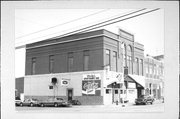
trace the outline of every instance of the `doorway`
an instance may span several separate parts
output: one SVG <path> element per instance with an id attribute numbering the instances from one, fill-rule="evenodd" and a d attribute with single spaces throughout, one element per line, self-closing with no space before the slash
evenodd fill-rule
<path id="1" fill-rule="evenodd" d="M 68 101 L 72 100 L 73 94 L 73 89 L 67 89 L 67 95 Z"/>

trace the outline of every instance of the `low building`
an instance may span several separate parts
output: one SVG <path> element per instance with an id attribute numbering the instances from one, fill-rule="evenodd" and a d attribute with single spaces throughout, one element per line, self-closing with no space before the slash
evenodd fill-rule
<path id="1" fill-rule="evenodd" d="M 25 98 L 32 97 L 40 99 L 45 99 L 53 96 L 65 98 L 66 100 L 77 99 L 83 104 L 88 104 L 92 105 L 97 104 L 111 104 L 116 101 L 121 102 L 122 98 L 126 98 L 130 102 L 134 102 L 135 98 L 136 98 L 143 93 L 145 84 L 144 81 L 144 50 L 143 45 L 135 42 L 133 35 L 121 29 L 119 30 L 119 34 L 115 34 L 106 30 L 102 29 L 85 33 L 81 33 L 68 36 L 60 38 L 54 38 L 26 45 L 26 68 L 24 82 L 24 92 Z M 142 80 L 137 80 L 139 76 Z"/>

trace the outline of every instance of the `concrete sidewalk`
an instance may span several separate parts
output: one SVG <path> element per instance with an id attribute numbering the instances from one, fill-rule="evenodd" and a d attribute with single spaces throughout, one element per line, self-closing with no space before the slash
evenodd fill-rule
<path id="1" fill-rule="evenodd" d="M 85 107 L 89 108 L 100 107 L 104 107 L 102 108 L 107 107 L 122 107 L 123 108 L 124 107 L 135 106 L 135 103 L 127 103 L 121 104 L 123 103 L 118 103 L 118 105 L 115 103 L 107 105 L 77 105 L 79 106 L 76 105 L 75 107 Z M 161 104 L 162 102 L 162 100 L 156 100 L 152 103 L 155 104 Z"/>

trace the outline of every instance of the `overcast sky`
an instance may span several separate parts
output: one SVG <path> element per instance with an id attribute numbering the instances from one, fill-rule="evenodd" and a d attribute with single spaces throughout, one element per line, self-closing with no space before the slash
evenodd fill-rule
<path id="1" fill-rule="evenodd" d="M 31 43 L 48 38 L 59 35 L 91 25 L 108 19 L 128 13 L 135 10 L 131 9 L 19 9 L 15 11 L 15 30 L 16 46 L 23 45 L 27 43 Z M 114 33 L 118 34 L 118 28 L 121 28 L 135 35 L 135 41 L 140 43 L 144 45 L 145 53 L 153 56 L 158 55 L 164 54 L 164 13 L 163 9 L 159 9 L 161 10 L 156 11 L 140 16 L 110 25 L 102 28 L 104 28 Z M 25 50 L 24 48 L 16 50 L 15 64 L 16 66 L 15 73 L 16 77 L 24 76 L 25 66 Z"/>

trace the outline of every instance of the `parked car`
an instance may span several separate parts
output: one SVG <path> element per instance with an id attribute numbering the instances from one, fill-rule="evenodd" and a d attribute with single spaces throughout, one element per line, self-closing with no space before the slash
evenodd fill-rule
<path id="1" fill-rule="evenodd" d="M 145 104 L 145 105 L 149 103 L 152 104 L 153 104 L 154 100 L 155 99 L 151 96 L 149 96 L 141 95 L 140 97 L 135 100 L 135 103 L 136 105 L 141 104 Z"/>
<path id="2" fill-rule="evenodd" d="M 33 99 L 25 99 L 25 100 L 20 102 L 20 106 L 32 106 L 30 107 L 37 106 L 38 105 L 38 101 L 39 100 L 35 99 L 31 98 Z"/>
<path id="3" fill-rule="evenodd" d="M 20 102 L 19 105 L 19 106 L 23 107 L 21 106 L 31 106 L 31 107 L 39 105 L 38 104 L 38 100 L 37 99 L 29 98 L 31 99 L 26 99 Z"/>
<path id="4" fill-rule="evenodd" d="M 21 102 L 20 97 L 15 97 L 15 105 L 18 106 L 19 106 Z"/>
<path id="5" fill-rule="evenodd" d="M 64 106 L 68 107 L 72 105 L 71 104 L 61 98 L 50 98 L 47 100 L 41 101 L 39 102 L 39 106 L 43 107 L 46 106 L 54 106 L 55 107 L 62 106 L 66 107 Z"/>
<path id="6" fill-rule="evenodd" d="M 81 105 L 81 102 L 78 100 L 71 100 L 67 102 L 71 103 L 73 105 Z"/>

